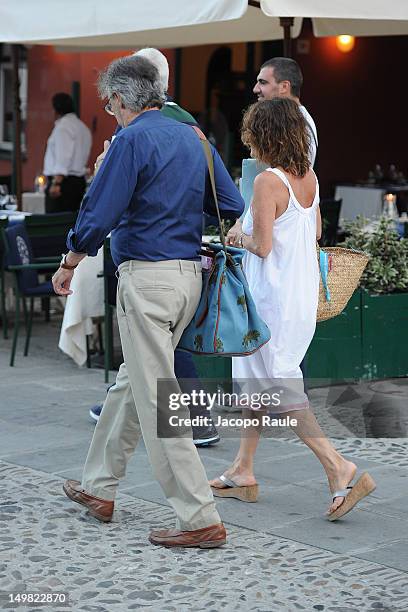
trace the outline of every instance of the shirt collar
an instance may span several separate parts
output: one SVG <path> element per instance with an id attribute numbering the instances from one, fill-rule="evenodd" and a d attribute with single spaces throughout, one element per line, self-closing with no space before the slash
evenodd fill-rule
<path id="1" fill-rule="evenodd" d="M 142 121 L 149 119 L 149 118 L 154 120 L 154 118 L 161 117 L 161 111 L 159 110 L 150 110 L 145 112 L 144 112 L 139 115 L 129 123 L 127 127 L 132 126 L 130 125 L 135 125 L 137 122 Z"/>

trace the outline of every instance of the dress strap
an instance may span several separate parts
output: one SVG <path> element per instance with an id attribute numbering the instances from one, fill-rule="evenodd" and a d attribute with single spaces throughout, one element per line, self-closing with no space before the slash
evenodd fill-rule
<path id="1" fill-rule="evenodd" d="M 305 208 L 301 206 L 296 197 L 289 181 L 285 174 L 281 170 L 277 168 L 268 168 L 267 170 L 272 172 L 280 178 L 287 188 L 289 192 L 290 200 L 292 200 L 297 208 L 304 211 L 307 211 L 314 208 L 319 201 L 319 184 L 316 173 L 314 172 L 313 168 L 311 168 L 316 180 L 316 186 L 315 195 L 312 203 L 309 207 Z"/>
<path id="2" fill-rule="evenodd" d="M 273 173 L 278 176 L 289 190 L 290 191 L 292 191 L 291 188 L 290 184 L 286 176 L 280 169 L 276 168 L 267 168 L 267 170 Z"/>
<path id="3" fill-rule="evenodd" d="M 280 178 L 287 188 L 289 192 L 289 201 L 288 206 L 290 206 L 292 201 L 297 202 L 297 200 L 294 193 L 289 181 L 285 174 L 280 169 L 276 168 L 268 168 L 268 169 Z"/>

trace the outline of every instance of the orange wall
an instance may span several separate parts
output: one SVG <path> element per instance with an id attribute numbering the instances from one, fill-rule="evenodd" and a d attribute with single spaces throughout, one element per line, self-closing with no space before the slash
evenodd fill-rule
<path id="1" fill-rule="evenodd" d="M 91 167 L 103 147 L 103 141 L 111 136 L 116 126 L 116 121 L 103 110 L 103 103 L 98 97 L 95 85 L 99 71 L 109 64 L 115 58 L 129 54 L 133 50 L 126 50 L 114 52 L 60 53 L 50 46 L 35 46 L 28 51 L 28 109 L 26 130 L 27 158 L 23 163 L 23 190 L 33 190 L 35 174 L 42 171 L 43 161 L 47 139 L 53 127 L 54 115 L 51 103 L 52 96 L 59 91 L 71 93 L 73 81 L 80 81 L 80 117 L 92 131 L 93 143 L 89 163 Z M 171 78 L 169 90 L 171 94 L 174 84 L 174 51 L 163 51 L 169 60 Z M 2 160 L 0 164 L 0 175 L 11 174 L 11 162 Z"/>

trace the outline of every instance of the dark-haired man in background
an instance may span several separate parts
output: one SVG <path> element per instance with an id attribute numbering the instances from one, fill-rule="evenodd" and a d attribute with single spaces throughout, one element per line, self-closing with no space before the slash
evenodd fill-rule
<path id="1" fill-rule="evenodd" d="M 296 61 L 290 58 L 279 57 L 275 57 L 263 63 L 260 69 L 253 91 L 257 96 L 258 100 L 271 99 L 278 97 L 288 97 L 294 100 L 298 105 L 305 119 L 309 129 L 311 141 L 309 155 L 312 166 L 314 166 L 315 162 L 318 144 L 316 125 L 313 119 L 307 110 L 300 102 L 300 92 L 303 82 L 303 76 L 300 68 Z"/>
<path id="2" fill-rule="evenodd" d="M 47 143 L 43 172 L 47 177 L 46 199 L 45 208 L 47 213 L 78 210 L 86 188 L 86 166 L 89 156 L 92 142 L 91 133 L 87 126 L 75 115 L 73 100 L 69 94 L 61 92 L 54 95 L 52 99 L 52 104 L 55 114 L 55 124 Z"/>

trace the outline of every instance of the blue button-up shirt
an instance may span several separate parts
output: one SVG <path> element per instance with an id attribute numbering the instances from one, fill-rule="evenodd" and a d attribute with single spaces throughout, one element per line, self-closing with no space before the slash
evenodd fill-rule
<path id="1" fill-rule="evenodd" d="M 105 238 L 111 232 L 111 253 L 116 266 L 127 260 L 141 260 L 154 261 L 176 259 L 199 260 L 200 256 L 203 211 L 214 215 L 215 209 L 209 182 L 206 160 L 199 138 L 191 127 L 163 116 L 161 112 L 153 110 L 142 113 L 120 132 L 112 143 L 99 170 L 83 200 L 75 227 L 68 235 L 67 245 L 70 250 L 94 256 L 102 245 Z M 217 193 L 221 214 L 224 218 L 237 219 L 244 211 L 244 202 L 217 152 L 212 149 Z"/>

